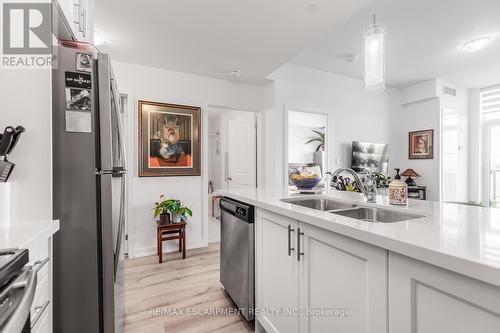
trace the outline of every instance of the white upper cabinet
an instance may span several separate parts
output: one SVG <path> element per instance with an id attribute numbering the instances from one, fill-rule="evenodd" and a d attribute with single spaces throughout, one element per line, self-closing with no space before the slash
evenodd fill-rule
<path id="1" fill-rule="evenodd" d="M 73 33 L 78 41 L 87 42 L 91 43 L 92 28 L 92 13 L 93 5 L 92 0 L 57 0 L 68 23 Z"/>

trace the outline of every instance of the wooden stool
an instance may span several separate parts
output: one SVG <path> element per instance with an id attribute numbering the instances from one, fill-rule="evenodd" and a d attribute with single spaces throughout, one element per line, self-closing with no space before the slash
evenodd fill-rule
<path id="1" fill-rule="evenodd" d="M 157 220 L 157 253 L 159 257 L 159 263 L 162 263 L 163 249 L 162 245 L 163 241 L 174 240 L 179 240 L 179 252 L 182 252 L 183 259 L 187 258 L 186 257 L 186 222 L 172 223 L 161 223 Z"/>

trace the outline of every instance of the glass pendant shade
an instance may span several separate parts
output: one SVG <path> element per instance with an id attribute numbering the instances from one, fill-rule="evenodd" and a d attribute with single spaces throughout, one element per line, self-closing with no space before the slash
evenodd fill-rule
<path id="1" fill-rule="evenodd" d="M 385 29 L 381 26 L 373 24 L 366 28 L 364 34 L 364 70 L 365 90 L 382 91 L 385 89 Z"/>

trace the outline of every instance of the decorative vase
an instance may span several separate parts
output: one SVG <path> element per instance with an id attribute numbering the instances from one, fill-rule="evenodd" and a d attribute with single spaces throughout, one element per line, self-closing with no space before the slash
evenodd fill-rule
<path id="1" fill-rule="evenodd" d="M 325 172 L 324 167 L 324 165 L 326 161 L 326 152 L 322 150 L 321 150 L 313 153 L 313 163 L 318 166 L 319 166 L 321 170 L 322 176 L 323 177 Z"/>
<path id="2" fill-rule="evenodd" d="M 166 213 L 165 214 L 161 214 L 160 217 L 160 223 L 170 223 L 170 214 Z"/>

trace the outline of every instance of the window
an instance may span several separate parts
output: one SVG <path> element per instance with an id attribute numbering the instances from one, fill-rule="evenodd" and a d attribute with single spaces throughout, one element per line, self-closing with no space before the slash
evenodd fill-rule
<path id="1" fill-rule="evenodd" d="M 481 119 L 485 121 L 494 120 L 500 120 L 500 85 L 482 89 L 481 88 L 480 95 L 480 105 Z"/>

